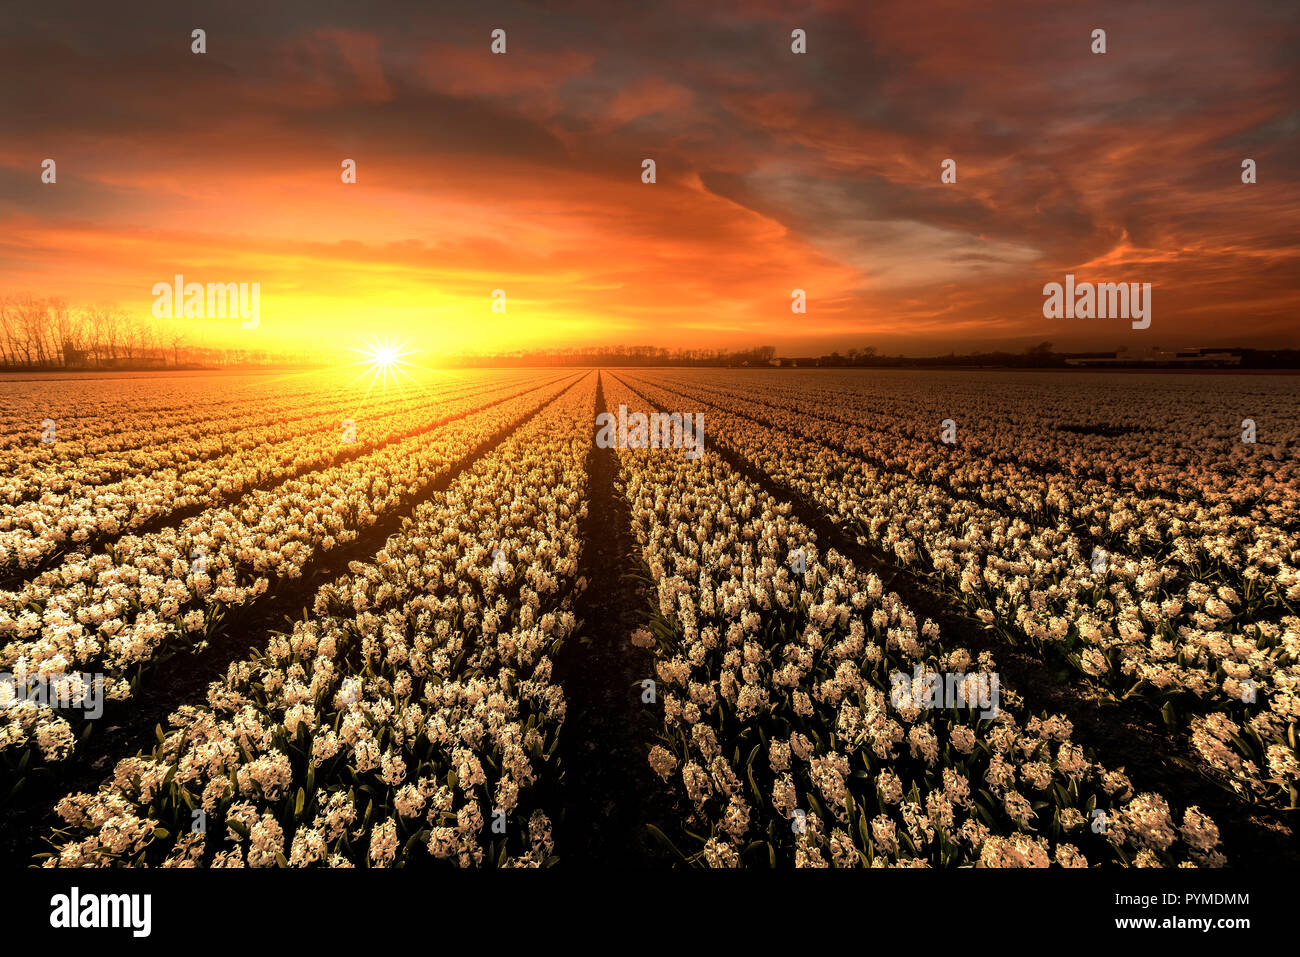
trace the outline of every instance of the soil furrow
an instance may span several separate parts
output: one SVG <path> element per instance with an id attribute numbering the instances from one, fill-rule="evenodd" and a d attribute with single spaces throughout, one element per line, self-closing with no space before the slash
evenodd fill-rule
<path id="1" fill-rule="evenodd" d="M 657 728 L 652 707 L 641 703 L 641 680 L 654 677 L 653 653 L 630 643 L 630 634 L 647 619 L 647 590 L 635 577 L 641 573 L 627 503 L 618 486 L 619 462 L 614 450 L 598 448 L 593 443 L 589 459 L 589 499 L 583 569 L 588 584 L 575 613 L 582 623 L 576 638 L 567 642 L 556 663 L 556 678 L 564 689 L 569 708 L 561 738 L 563 820 L 557 826 L 557 844 L 566 863 L 595 867 L 645 867 L 669 863 L 662 849 L 649 840 L 645 825 L 662 819 L 663 789 L 646 760 Z M 608 410 L 602 384 L 598 383 L 596 413 Z"/>

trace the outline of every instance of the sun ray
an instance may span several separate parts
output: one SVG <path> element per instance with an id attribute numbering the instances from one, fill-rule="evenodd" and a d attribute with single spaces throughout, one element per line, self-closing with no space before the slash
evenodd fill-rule
<path id="1" fill-rule="evenodd" d="M 354 365 L 363 367 L 355 382 L 359 382 L 369 376 L 366 391 L 366 399 L 371 395 L 377 382 L 382 381 L 382 389 L 386 392 L 391 384 L 400 391 L 404 391 L 402 378 L 414 384 L 414 380 L 407 370 L 415 366 L 405 360 L 416 353 L 407 350 L 406 344 L 393 340 L 364 341 L 362 347 L 354 347 L 350 350 L 362 356 Z"/>

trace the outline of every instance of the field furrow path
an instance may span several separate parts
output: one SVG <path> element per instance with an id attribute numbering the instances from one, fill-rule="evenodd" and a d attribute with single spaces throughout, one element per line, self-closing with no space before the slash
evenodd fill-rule
<path id="1" fill-rule="evenodd" d="M 577 639 L 567 642 L 556 662 L 556 678 L 563 688 L 570 708 L 560 746 L 564 769 L 563 787 L 564 819 L 556 825 L 557 842 L 567 863 L 597 867 L 642 866 L 668 863 L 661 849 L 649 841 L 645 826 L 652 818 L 663 793 L 644 757 L 655 735 L 652 710 L 641 703 L 641 680 L 655 676 L 651 651 L 631 645 L 629 637 L 643 618 L 650 597 L 640 577 L 626 501 L 617 488 L 618 460 L 614 450 L 596 447 L 593 440 L 588 468 L 590 478 L 583 572 L 588 584 L 575 612 L 581 623 Z M 596 413 L 608 411 L 602 383 L 597 388 Z"/>

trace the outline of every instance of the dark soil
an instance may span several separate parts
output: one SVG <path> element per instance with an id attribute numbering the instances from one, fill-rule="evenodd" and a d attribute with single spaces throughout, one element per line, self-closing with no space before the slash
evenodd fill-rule
<path id="1" fill-rule="evenodd" d="M 645 825 L 671 819 L 664 786 L 646 760 L 659 723 L 655 707 L 641 703 L 641 680 L 655 677 L 652 650 L 633 646 L 628 637 L 648 619 L 648 590 L 639 578 L 640 568 L 626 500 L 617 486 L 619 465 L 615 451 L 592 445 L 589 461 L 589 499 L 583 567 L 588 584 L 575 613 L 582 623 L 576 636 L 563 646 L 554 675 L 565 691 L 568 709 L 560 746 L 564 816 L 555 829 L 562 864 L 602 868 L 664 866 L 672 863 L 662 848 L 649 837 Z M 602 385 L 598 385 L 596 412 L 608 409 Z"/>

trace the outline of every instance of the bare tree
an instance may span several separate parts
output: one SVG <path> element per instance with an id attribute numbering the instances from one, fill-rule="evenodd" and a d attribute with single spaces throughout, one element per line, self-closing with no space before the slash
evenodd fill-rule
<path id="1" fill-rule="evenodd" d="M 142 318 L 132 323 L 139 331 L 139 340 L 140 358 L 145 360 L 157 357 L 161 351 L 160 339 L 158 330 L 151 318 Z"/>
<path id="2" fill-rule="evenodd" d="M 108 360 L 115 360 L 117 356 L 121 332 L 118 323 L 118 313 L 115 307 L 108 304 L 99 304 L 91 309 L 91 319 L 103 344 L 103 349 Z"/>
<path id="3" fill-rule="evenodd" d="M 17 347 L 17 331 L 18 327 L 16 306 L 13 297 L 9 296 L 0 297 L 0 355 L 3 359 L 5 365 L 16 365 L 18 360 Z"/>
<path id="4" fill-rule="evenodd" d="M 47 302 L 29 294 L 23 294 L 17 298 L 17 322 L 20 346 L 25 365 L 44 364 L 45 359 L 43 342 L 48 321 L 48 309 Z"/>
<path id="5" fill-rule="evenodd" d="M 72 338 L 74 346 L 84 357 L 87 362 L 93 361 L 96 356 L 95 330 L 90 312 L 84 307 L 79 307 L 73 310 L 72 331 Z"/>
<path id="6" fill-rule="evenodd" d="M 76 347 L 74 333 L 75 320 L 73 311 L 66 300 L 61 297 L 50 297 L 47 301 L 48 316 L 49 320 L 47 324 L 51 355 L 54 360 L 67 365 Z"/>
<path id="7" fill-rule="evenodd" d="M 119 331 L 119 341 L 124 357 L 129 361 L 133 359 L 142 342 L 142 330 L 136 323 L 130 322 L 126 313 L 119 305 L 115 304 L 109 307 L 113 317 L 113 324 Z"/>

